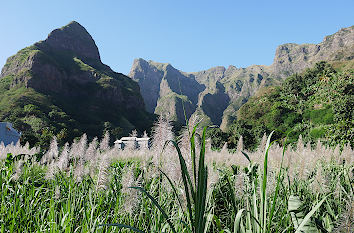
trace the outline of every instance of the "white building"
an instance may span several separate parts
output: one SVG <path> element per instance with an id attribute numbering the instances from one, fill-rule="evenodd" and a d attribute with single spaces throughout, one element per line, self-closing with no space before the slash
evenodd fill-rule
<path id="1" fill-rule="evenodd" d="M 114 142 L 117 148 L 122 149 L 149 149 L 150 147 L 150 138 L 146 138 L 128 137 L 122 137 L 121 139 L 117 140 Z"/>

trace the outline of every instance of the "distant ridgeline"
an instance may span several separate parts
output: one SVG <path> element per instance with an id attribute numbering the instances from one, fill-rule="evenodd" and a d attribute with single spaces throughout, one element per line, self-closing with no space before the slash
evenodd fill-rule
<path id="1" fill-rule="evenodd" d="M 176 69 L 170 64 L 151 61 L 146 61 L 142 59 L 136 59 L 133 64 L 129 76 L 138 82 L 147 111 L 160 115 L 168 113 L 176 120 L 184 123 L 184 109 L 188 118 L 194 115 L 200 116 L 204 121 L 204 125 L 219 125 L 223 131 L 228 131 L 230 126 L 237 117 L 237 112 L 242 105 L 261 88 L 273 85 L 278 85 L 287 77 L 293 74 L 302 72 L 307 68 L 313 67 L 317 61 L 341 61 L 345 62 L 354 59 L 354 26 L 350 27 L 344 28 L 332 35 L 325 37 L 322 43 L 316 44 L 304 44 L 300 45 L 292 43 L 281 45 L 277 48 L 273 64 L 269 66 L 259 65 L 255 65 L 245 68 L 238 68 L 232 65 L 227 68 L 219 66 L 203 71 L 191 73 L 187 73 Z"/>
<path id="2" fill-rule="evenodd" d="M 111 68 L 101 62 L 98 48 L 89 33 L 78 22 L 72 22 L 66 26 L 55 30 L 49 34 L 48 38 L 22 50 L 8 59 L 1 72 L 0 79 L 0 121 L 7 121 L 13 123 L 14 128 L 22 132 L 21 142 L 29 141 L 31 145 L 48 145 L 53 135 L 61 142 L 70 141 L 86 132 L 89 137 L 100 136 L 104 130 L 109 130 L 115 139 L 135 129 L 141 132 L 150 128 L 154 119 L 154 115 L 146 112 L 143 100 L 140 93 L 138 84 L 123 74 L 114 72 Z"/>
<path id="3" fill-rule="evenodd" d="M 272 130 L 278 129 L 284 131 L 293 130 L 291 140 L 295 140 L 299 134 L 303 134 L 305 140 L 313 141 L 318 138 L 324 138 L 329 139 L 330 143 L 353 143 L 353 128 L 347 128 L 353 125 L 353 111 L 350 107 L 353 100 L 352 93 L 353 88 L 350 82 L 353 78 L 354 58 L 354 25 L 340 30 L 332 35 L 326 36 L 320 44 L 296 44 L 292 43 L 281 45 L 277 48 L 273 64 L 269 66 L 255 65 L 245 68 L 227 67 L 215 67 L 204 71 L 189 73 L 177 70 L 170 64 L 136 59 L 133 64 L 129 76 L 138 82 L 147 111 L 160 115 L 169 114 L 175 120 L 184 123 L 184 111 L 187 117 L 196 116 L 203 120 L 202 125 L 219 125 L 220 129 L 209 130 L 209 136 L 213 136 L 213 145 L 219 147 L 227 141 L 232 149 L 240 135 L 244 136 L 245 144 L 248 148 L 252 148 L 258 143 L 264 132 L 268 133 Z M 332 96 L 323 96 L 331 91 L 327 89 L 336 86 L 338 92 L 332 90 Z M 322 61 L 326 61 L 334 67 L 324 63 L 315 64 Z M 278 132 L 275 137 L 281 137 L 285 135 Z M 339 92 L 345 84 L 347 89 Z M 305 72 L 300 75 L 290 76 L 300 72 Z M 282 84 L 289 75 L 286 83 Z M 298 87 L 292 87 L 290 83 Z"/>

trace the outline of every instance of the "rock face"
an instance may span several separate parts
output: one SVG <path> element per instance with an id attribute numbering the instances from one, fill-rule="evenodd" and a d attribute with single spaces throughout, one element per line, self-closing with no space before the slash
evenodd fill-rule
<path id="1" fill-rule="evenodd" d="M 151 113 L 163 114 L 168 114 L 172 119 L 184 122 L 184 114 L 182 102 L 184 104 L 187 117 L 190 117 L 195 110 L 198 102 L 198 95 L 206 88 L 196 80 L 193 75 L 187 75 L 174 68 L 169 64 L 157 63 L 150 61 L 148 62 L 142 59 L 136 59 L 133 64 L 133 67 L 130 74 L 139 84 L 141 91 L 141 93 L 144 99 L 147 111 Z"/>
<path id="2" fill-rule="evenodd" d="M 278 75 L 282 77 L 286 75 L 301 71 L 314 65 L 317 61 L 323 61 L 352 60 L 354 57 L 354 26 L 348 28 L 344 28 L 332 35 L 326 36 L 322 42 L 318 44 L 302 44 L 300 45 L 292 43 L 282 45 L 277 48 L 274 60 L 272 67 L 274 69 L 273 74 Z"/>
<path id="3" fill-rule="evenodd" d="M 33 89 L 36 93 L 46 96 L 50 102 L 72 117 L 78 124 L 85 119 L 86 123 L 101 124 L 108 122 L 115 126 L 127 131 L 134 129 L 143 130 L 148 127 L 154 116 L 146 112 L 144 102 L 138 84 L 123 74 L 114 72 L 110 67 L 101 62 L 98 49 L 93 39 L 83 26 L 76 22 L 72 22 L 66 26 L 51 32 L 46 40 L 37 43 L 20 51 L 15 55 L 9 58 L 1 71 L 0 80 L 10 82 L 9 92 L 24 86 L 26 90 Z M 35 105 L 35 99 L 29 102 Z M 97 136 L 102 132 L 96 132 Z"/>
<path id="4" fill-rule="evenodd" d="M 51 49 L 55 50 L 66 51 L 72 52 L 82 59 L 89 59 L 100 60 L 100 57 L 98 49 L 94 41 L 91 36 L 84 27 L 74 21 L 59 29 L 56 29 L 49 34 L 47 39 L 41 44 L 46 45 Z"/>
<path id="5" fill-rule="evenodd" d="M 255 65 L 245 68 L 238 68 L 234 66 L 224 67 L 216 67 L 203 71 L 191 73 L 187 73 L 174 69 L 171 65 L 138 59 L 134 60 L 129 76 L 134 80 L 138 82 L 145 102 L 147 111 L 158 114 L 168 114 L 174 117 L 174 119 L 184 122 L 184 115 L 179 114 L 183 110 L 181 105 L 179 108 L 177 102 L 184 103 L 186 109 L 188 109 L 187 116 L 195 114 L 201 116 L 204 120 L 205 124 L 213 124 L 220 125 L 222 129 L 227 129 L 230 123 L 232 123 L 236 116 L 236 112 L 242 105 L 262 87 L 277 84 L 290 75 L 303 70 L 312 66 L 317 62 L 324 60 L 329 61 L 352 60 L 354 57 L 354 26 L 351 27 L 342 29 L 336 33 L 325 38 L 324 41 L 318 44 L 287 44 L 281 45 L 277 48 L 273 64 L 269 66 Z"/>

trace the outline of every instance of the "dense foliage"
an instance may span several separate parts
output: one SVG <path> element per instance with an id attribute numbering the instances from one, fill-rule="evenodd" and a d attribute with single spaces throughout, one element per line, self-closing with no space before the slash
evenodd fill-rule
<path id="1" fill-rule="evenodd" d="M 301 134 L 305 142 L 309 142 L 313 144 L 318 140 L 333 146 L 337 144 L 349 144 L 354 148 L 354 122 L 353 118 L 354 112 L 354 71 L 353 67 L 343 70 L 337 71 L 329 64 L 325 62 L 320 62 L 310 69 L 301 74 L 296 74 L 289 77 L 279 86 L 269 87 L 261 90 L 245 104 L 241 107 L 238 113 L 238 118 L 232 126 L 227 137 L 229 148 L 235 148 L 238 140 L 241 135 L 248 149 L 253 149 L 265 133 L 268 134 L 275 129 L 275 138 L 283 138 L 291 131 L 289 136 L 291 141 L 295 142 Z M 224 139 L 222 136 L 213 139 L 216 147 L 224 144 L 216 141 Z M 214 135 L 217 133 L 209 133 Z"/>

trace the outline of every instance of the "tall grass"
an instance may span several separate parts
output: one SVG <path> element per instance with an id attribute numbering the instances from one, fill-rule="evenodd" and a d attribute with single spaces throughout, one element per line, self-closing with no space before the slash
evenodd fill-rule
<path id="1" fill-rule="evenodd" d="M 353 228 L 353 150 L 349 147 L 332 150 L 319 144 L 314 149 L 299 142 L 296 148 L 282 148 L 275 142 L 271 143 L 271 134 L 255 152 L 239 150 L 234 153 L 223 150 L 219 152 L 208 149 L 205 140 L 205 130 L 194 127 L 186 137 L 175 141 L 168 120 L 161 119 L 155 129 L 154 146 L 152 150 L 119 150 L 108 146 L 107 142 L 108 134 L 103 141 L 94 140 L 89 143 L 84 135 L 80 140 L 59 149 L 54 139 L 49 150 L 40 161 L 36 155 L 37 151 L 18 145 L 8 147 L 0 147 L 0 232 L 115 232 L 119 229 L 123 232 L 136 231 L 151 232 L 296 232 L 313 230 L 320 232 L 351 232 Z M 108 225 L 116 222 L 119 227 Z M 170 140 L 167 145 L 164 139 Z"/>

